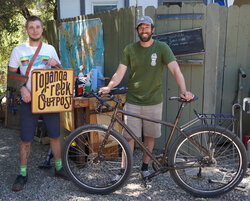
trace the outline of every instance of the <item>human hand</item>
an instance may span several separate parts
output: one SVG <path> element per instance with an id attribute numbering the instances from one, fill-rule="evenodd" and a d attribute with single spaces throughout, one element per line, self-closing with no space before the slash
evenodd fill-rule
<path id="1" fill-rule="evenodd" d="M 55 59 L 52 58 L 48 59 L 48 60 L 45 64 L 47 67 L 49 65 L 54 67 L 58 69 L 62 69 L 62 67 Z"/>
<path id="2" fill-rule="evenodd" d="M 98 93 L 101 94 L 108 94 L 110 92 L 110 88 L 108 87 L 104 87 L 100 88 Z"/>
<path id="3" fill-rule="evenodd" d="M 27 103 L 31 102 L 31 94 L 29 90 L 24 86 L 22 86 L 20 90 L 21 95 L 22 99 L 25 103 Z"/>
<path id="4" fill-rule="evenodd" d="M 180 96 L 182 98 L 188 101 L 192 100 L 194 98 L 194 94 L 188 91 L 185 91 L 181 93 Z"/>

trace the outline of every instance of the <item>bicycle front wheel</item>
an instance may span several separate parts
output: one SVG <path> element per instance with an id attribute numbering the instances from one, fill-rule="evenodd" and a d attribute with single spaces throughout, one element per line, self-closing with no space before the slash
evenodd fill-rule
<path id="1" fill-rule="evenodd" d="M 100 150 L 101 145 L 107 132 L 107 126 L 101 125 L 86 125 L 75 129 L 66 139 L 62 151 L 63 166 L 69 176 L 75 184 L 88 193 L 97 194 L 108 194 L 122 187 L 126 182 L 131 174 L 132 166 L 132 152 L 126 140 L 116 131 L 112 129 L 109 137 L 102 150 Z M 122 175 L 118 179 L 114 180 L 115 176 L 121 172 L 122 159 L 122 155 L 124 155 L 123 159 L 125 164 L 125 169 Z"/>
<path id="2" fill-rule="evenodd" d="M 204 125 L 189 129 L 186 133 L 186 137 L 182 135 L 175 142 L 171 150 L 169 158 L 169 163 L 170 167 L 174 167 L 176 169 L 170 171 L 171 176 L 178 185 L 186 191 L 195 196 L 202 197 L 216 197 L 232 190 L 243 178 L 247 168 L 247 155 L 244 146 L 236 135 L 223 127 L 211 125 L 208 126 Z"/>

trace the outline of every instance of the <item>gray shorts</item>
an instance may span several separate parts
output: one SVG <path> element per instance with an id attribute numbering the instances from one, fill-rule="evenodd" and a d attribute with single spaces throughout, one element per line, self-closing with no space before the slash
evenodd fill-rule
<path id="1" fill-rule="evenodd" d="M 157 138 L 161 136 L 161 124 L 159 124 L 155 123 L 129 116 L 125 115 L 124 116 L 124 121 L 128 126 L 136 135 L 137 137 L 141 137 L 142 133 L 142 127 L 143 129 L 143 135 L 145 136 L 149 136 L 155 138 Z M 158 105 L 146 106 L 142 106 L 126 103 L 124 107 L 124 110 L 129 112 L 138 114 L 153 118 L 160 119 L 161 121 L 162 117 L 162 109 L 163 103 L 157 104 Z M 123 136 L 126 138 L 131 138 L 130 136 L 124 128 L 123 130 Z"/>

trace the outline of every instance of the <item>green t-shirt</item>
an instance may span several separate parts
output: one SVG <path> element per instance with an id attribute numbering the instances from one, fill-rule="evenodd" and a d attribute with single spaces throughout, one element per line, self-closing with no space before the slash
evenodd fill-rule
<path id="1" fill-rule="evenodd" d="M 158 104 L 163 101 L 162 90 L 162 78 L 164 67 L 176 59 L 172 51 L 166 43 L 155 40 L 150 47 L 142 47 L 139 42 L 133 43 L 125 47 L 122 58 L 120 63 L 125 65 L 130 68 L 130 72 L 128 86 L 128 91 L 126 97 L 126 102 L 137 105 L 153 105 Z"/>

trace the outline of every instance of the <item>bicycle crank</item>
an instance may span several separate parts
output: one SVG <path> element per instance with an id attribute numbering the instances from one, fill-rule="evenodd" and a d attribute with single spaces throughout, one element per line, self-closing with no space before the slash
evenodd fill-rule
<path id="1" fill-rule="evenodd" d="M 152 163 L 152 167 L 155 172 L 159 171 L 160 168 L 162 169 L 162 167 L 158 167 L 160 166 L 158 164 L 153 161 Z M 159 154 L 161 155 L 156 156 L 156 158 L 162 165 L 163 154 Z M 166 156 L 165 164 L 162 166 L 167 167 L 168 166 L 167 159 L 167 158 Z M 161 170 L 162 172 L 166 172 L 169 170 L 167 169 L 163 171 Z"/>

